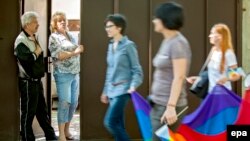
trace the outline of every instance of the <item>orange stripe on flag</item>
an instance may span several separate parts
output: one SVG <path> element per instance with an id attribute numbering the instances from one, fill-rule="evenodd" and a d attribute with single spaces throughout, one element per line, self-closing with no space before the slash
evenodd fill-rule
<path id="1" fill-rule="evenodd" d="M 169 133 L 171 138 L 170 137 L 170 141 L 187 141 L 182 135 L 178 133 L 174 133 L 173 131 L 169 129 Z"/>

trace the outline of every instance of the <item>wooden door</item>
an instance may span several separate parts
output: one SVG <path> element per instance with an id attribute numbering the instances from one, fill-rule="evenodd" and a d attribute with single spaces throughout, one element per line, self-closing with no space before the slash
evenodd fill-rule
<path id="1" fill-rule="evenodd" d="M 102 121 L 105 113 L 106 106 L 100 103 L 99 99 L 101 94 L 104 80 L 105 70 L 106 64 L 105 64 L 108 40 L 105 33 L 104 28 L 104 20 L 107 14 L 113 13 L 113 0 L 81 0 L 81 42 L 85 47 L 85 52 L 81 57 L 80 92 L 80 112 L 81 134 L 81 139 L 110 138 L 109 134 L 104 130 Z"/>
<path id="2" fill-rule="evenodd" d="M 17 68 L 15 59 L 14 54 L 14 42 L 16 37 L 20 31 L 20 6 L 18 1 L 14 0 L 10 0 L 6 1 L 0 1 L 0 14 L 1 12 L 0 21 L 0 78 L 0 115 L 0 141 L 15 141 L 19 140 L 19 112 L 20 114 L 19 105 L 19 96 L 17 86 L 18 86 L 17 79 Z"/>

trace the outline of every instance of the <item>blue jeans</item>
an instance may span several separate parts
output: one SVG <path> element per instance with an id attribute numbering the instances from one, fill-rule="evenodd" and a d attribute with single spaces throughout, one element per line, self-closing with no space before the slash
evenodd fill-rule
<path id="1" fill-rule="evenodd" d="M 104 120 L 104 125 L 109 132 L 114 136 L 115 140 L 116 141 L 130 141 L 130 140 L 125 128 L 125 117 L 124 119 L 125 114 L 124 110 L 130 98 L 130 94 L 126 94 L 112 98 L 109 99 L 109 106 L 106 113 Z"/>
<path id="2" fill-rule="evenodd" d="M 76 109 L 78 104 L 79 90 L 79 74 L 63 73 L 55 73 L 54 76 L 56 84 L 57 90 L 58 100 L 59 98 L 58 107 L 58 115 L 57 113 L 58 119 L 58 124 L 62 124 L 71 121 L 71 120 Z"/>

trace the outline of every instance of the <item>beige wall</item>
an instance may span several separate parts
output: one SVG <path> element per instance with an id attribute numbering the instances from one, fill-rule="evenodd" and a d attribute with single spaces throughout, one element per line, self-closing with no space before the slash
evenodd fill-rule
<path id="1" fill-rule="evenodd" d="M 39 15 L 39 26 L 40 24 L 37 34 L 39 41 L 39 42 L 41 45 L 46 55 L 47 41 L 47 1 L 43 0 L 25 0 L 25 6 L 24 10 L 27 11 L 34 11 L 38 13 Z"/>
<path id="2" fill-rule="evenodd" d="M 61 11 L 66 13 L 67 17 L 67 19 L 80 19 L 80 0 L 52 0 L 52 14 L 56 11 Z"/>
<path id="3" fill-rule="evenodd" d="M 244 66 L 242 66 L 246 72 L 247 73 L 249 73 L 250 71 L 250 1 L 248 0 L 243 0 L 243 13 L 242 17 L 243 15 L 242 28 L 243 28 L 242 33 L 242 62 L 243 60 L 242 65 Z M 243 91 L 244 93 L 244 88 Z"/>
<path id="4" fill-rule="evenodd" d="M 74 20 L 80 20 L 80 4 L 81 0 L 52 0 L 52 10 L 51 8 L 52 16 L 56 11 L 60 11 L 65 13 L 66 14 L 66 18 L 69 20 L 73 19 Z M 79 31 L 70 31 L 73 35 L 77 42 L 78 42 L 78 37 Z"/>

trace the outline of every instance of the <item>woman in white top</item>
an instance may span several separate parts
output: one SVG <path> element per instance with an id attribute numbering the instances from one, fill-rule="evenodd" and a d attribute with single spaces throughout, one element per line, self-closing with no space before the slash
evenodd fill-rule
<path id="1" fill-rule="evenodd" d="M 209 87 L 208 92 L 211 92 L 213 88 L 216 84 L 220 84 L 223 85 L 230 90 L 232 89 L 231 84 L 232 81 L 236 81 L 240 78 L 240 74 L 232 75 L 231 74 L 228 78 L 227 72 L 228 70 L 233 69 L 237 69 L 238 66 L 237 63 L 236 57 L 233 49 L 231 37 L 231 33 L 227 25 L 223 24 L 217 24 L 212 27 L 211 32 L 209 36 L 210 40 L 210 43 L 213 45 L 212 50 L 212 54 L 209 62 L 207 67 L 208 69 Z M 196 80 L 197 76 L 193 76 L 186 79 L 191 84 Z"/>

